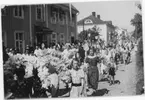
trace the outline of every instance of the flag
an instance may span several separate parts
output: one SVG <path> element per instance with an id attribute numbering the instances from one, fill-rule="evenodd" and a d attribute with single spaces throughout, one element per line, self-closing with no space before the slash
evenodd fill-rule
<path id="1" fill-rule="evenodd" d="M 70 16 L 70 20 L 72 20 L 72 14 L 71 7 L 71 3 L 69 3 L 69 8 Z"/>

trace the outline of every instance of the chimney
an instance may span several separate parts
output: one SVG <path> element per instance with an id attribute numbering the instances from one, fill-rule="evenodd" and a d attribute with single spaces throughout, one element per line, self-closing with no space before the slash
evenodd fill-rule
<path id="1" fill-rule="evenodd" d="M 92 12 L 92 14 L 95 18 L 96 17 L 96 13 L 94 12 Z"/>
<path id="2" fill-rule="evenodd" d="M 97 15 L 97 18 L 100 19 L 100 15 Z"/>

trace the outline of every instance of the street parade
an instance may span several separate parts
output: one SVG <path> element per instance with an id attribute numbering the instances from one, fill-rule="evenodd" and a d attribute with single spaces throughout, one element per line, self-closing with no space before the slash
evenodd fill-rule
<path id="1" fill-rule="evenodd" d="M 1 9 L 2 13 L 1 17 L 2 19 L 2 60 L 2 71 L 4 96 L 5 99 L 24 99 L 57 98 L 73 98 L 84 97 L 107 96 L 122 96 L 141 95 L 145 93 L 143 50 L 142 21 L 142 13 L 141 15 L 142 6 L 140 2 L 132 1 L 114 1 L 104 2 L 100 1 L 98 2 L 66 3 L 54 4 L 10 5 L 6 5 Z"/>
<path id="2" fill-rule="evenodd" d="M 37 46 L 33 52 L 28 45 L 26 49 L 26 52 L 22 54 L 16 51 L 15 49 L 5 50 L 6 54 L 10 57 L 4 63 L 4 82 L 5 86 L 4 88 L 6 93 L 9 93 L 9 98 L 41 98 L 46 97 L 50 98 L 59 96 L 59 88 L 61 84 L 65 84 L 66 88 L 68 91 L 70 97 L 84 97 L 92 94 L 92 93 L 97 91 L 99 81 L 105 78 L 107 78 L 109 85 L 113 85 L 115 81 L 116 69 L 117 71 L 119 63 L 127 64 L 131 62 L 131 51 L 136 48 L 132 42 L 127 42 L 125 45 L 127 46 L 110 46 L 100 45 L 96 41 L 96 47 L 92 46 L 87 40 L 83 43 L 73 44 L 66 43 L 63 47 L 57 44 L 49 48 L 46 48 L 44 43 L 41 44 L 41 46 Z"/>

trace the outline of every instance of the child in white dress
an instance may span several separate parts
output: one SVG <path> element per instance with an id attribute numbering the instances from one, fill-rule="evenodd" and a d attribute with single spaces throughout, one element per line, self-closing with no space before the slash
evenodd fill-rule
<path id="1" fill-rule="evenodd" d="M 84 76 L 85 78 L 84 71 L 83 70 L 79 68 L 78 63 L 78 61 L 77 60 L 73 60 L 73 66 L 72 70 L 70 70 L 71 77 L 72 81 L 72 85 L 70 93 L 70 97 L 82 97 L 84 93 Z"/>

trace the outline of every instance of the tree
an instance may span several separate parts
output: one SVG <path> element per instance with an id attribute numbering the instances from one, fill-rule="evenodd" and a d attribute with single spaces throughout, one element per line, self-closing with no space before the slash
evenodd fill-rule
<path id="1" fill-rule="evenodd" d="M 134 16 L 135 17 L 131 20 L 131 24 L 136 27 L 135 28 L 134 32 L 132 36 L 138 41 L 138 47 L 137 47 L 138 49 L 136 53 L 136 74 L 137 72 L 136 77 L 136 94 L 139 95 L 137 94 L 142 94 L 143 90 L 143 86 L 145 86 L 144 81 L 144 71 L 143 73 L 144 68 L 143 55 L 143 45 L 142 30 L 142 15 L 138 13 L 137 12 Z M 138 4 L 137 6 L 140 11 L 142 10 L 141 4 Z"/>
<path id="2" fill-rule="evenodd" d="M 93 40 L 95 40 L 95 36 L 98 36 L 99 34 L 100 29 L 98 27 L 97 29 L 95 25 L 93 28 L 87 30 L 81 31 L 79 35 L 78 34 L 79 40 L 79 41 L 83 42 L 83 41 L 88 39 Z M 90 33 L 90 38 L 89 36 Z"/>
<path id="3" fill-rule="evenodd" d="M 131 23 L 134 27 L 135 25 L 135 31 L 134 29 L 133 37 L 135 37 L 137 39 L 141 37 L 142 35 L 142 15 L 140 13 L 136 13 L 134 16 L 134 17 L 131 21 Z M 138 4 L 137 6 L 139 10 L 140 8 L 140 12 L 142 9 L 141 4 Z"/>

